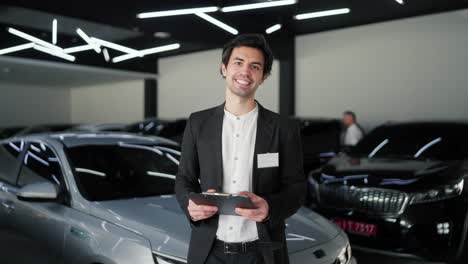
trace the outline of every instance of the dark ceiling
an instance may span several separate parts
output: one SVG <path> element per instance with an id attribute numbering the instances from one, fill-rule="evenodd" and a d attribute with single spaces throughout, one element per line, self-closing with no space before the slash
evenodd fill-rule
<path id="1" fill-rule="evenodd" d="M 8 54 L 7 56 L 37 59 L 143 72 L 156 72 L 155 58 L 220 47 L 234 35 L 194 15 L 187 15 L 142 19 L 136 17 L 137 13 L 199 7 L 214 6 L 220 7 L 269 1 L 208 0 L 202 1 L 180 0 L 136 0 L 128 1 L 90 0 L 78 1 L 19 0 L 15 1 L 3 0 L 0 4 L 0 50 L 29 42 L 10 33 L 6 30 L 11 27 L 51 43 L 52 19 L 58 19 L 58 40 L 57 45 L 63 48 L 85 45 L 86 43 L 75 31 L 78 26 L 89 35 L 139 50 L 180 42 L 180 49 L 128 60 L 117 63 L 106 62 L 103 55 L 90 50 L 72 54 L 77 57 L 75 62 L 69 62 L 33 49 L 29 49 Z M 468 8 L 468 0 L 405 0 L 403 5 L 394 0 L 299 0 L 293 5 L 227 13 L 219 12 L 209 13 L 209 15 L 235 28 L 241 33 L 253 32 L 264 33 L 266 28 L 277 23 L 282 23 L 282 29 L 266 37 L 273 41 L 298 35 L 416 16 L 459 9 Z M 352 11 L 348 14 L 304 20 L 292 19 L 297 14 L 327 10 L 347 7 Z M 168 32 L 171 36 L 165 39 L 157 38 L 155 32 Z M 125 53 L 109 49 L 109 54 L 111 58 Z"/>

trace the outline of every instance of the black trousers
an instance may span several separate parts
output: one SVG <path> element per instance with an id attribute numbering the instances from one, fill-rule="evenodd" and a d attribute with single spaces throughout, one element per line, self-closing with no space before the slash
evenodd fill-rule
<path id="1" fill-rule="evenodd" d="M 219 247 L 214 246 L 211 250 L 204 264 L 264 264 L 263 259 L 260 252 L 256 252 L 234 253 L 225 253 L 223 249 Z"/>

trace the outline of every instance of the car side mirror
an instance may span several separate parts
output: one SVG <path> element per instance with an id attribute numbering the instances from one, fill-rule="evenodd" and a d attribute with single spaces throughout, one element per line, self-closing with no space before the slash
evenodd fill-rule
<path id="1" fill-rule="evenodd" d="M 57 186 L 49 182 L 44 182 L 40 183 L 29 184 L 24 186 L 17 191 L 17 196 L 19 200 L 28 201 L 49 201 L 57 199 L 59 192 Z"/>

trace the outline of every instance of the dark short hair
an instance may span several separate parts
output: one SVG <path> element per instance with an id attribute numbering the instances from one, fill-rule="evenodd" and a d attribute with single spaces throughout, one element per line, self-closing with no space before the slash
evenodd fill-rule
<path id="1" fill-rule="evenodd" d="M 242 34 L 229 41 L 223 48 L 222 57 L 222 63 L 227 67 L 233 49 L 235 48 L 244 46 L 259 49 L 263 53 L 264 59 L 263 76 L 267 76 L 270 75 L 273 62 L 273 54 L 267 42 L 263 35 L 259 34 Z"/>
<path id="2" fill-rule="evenodd" d="M 344 112 L 343 111 L 343 115 L 348 115 L 352 116 L 354 121 L 356 121 L 356 114 L 352 111 L 348 110 Z"/>

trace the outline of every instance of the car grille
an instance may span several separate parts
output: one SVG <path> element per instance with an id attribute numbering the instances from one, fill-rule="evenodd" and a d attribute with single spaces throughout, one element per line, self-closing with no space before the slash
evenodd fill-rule
<path id="1" fill-rule="evenodd" d="M 362 188 L 351 186 L 352 187 L 340 185 L 322 184 L 319 187 L 319 192 L 320 196 L 319 201 L 321 207 L 325 207 L 342 209 L 346 209 L 374 216 L 396 216 L 402 214 L 408 203 L 408 195 L 404 192 L 392 190 L 375 188 Z"/>

